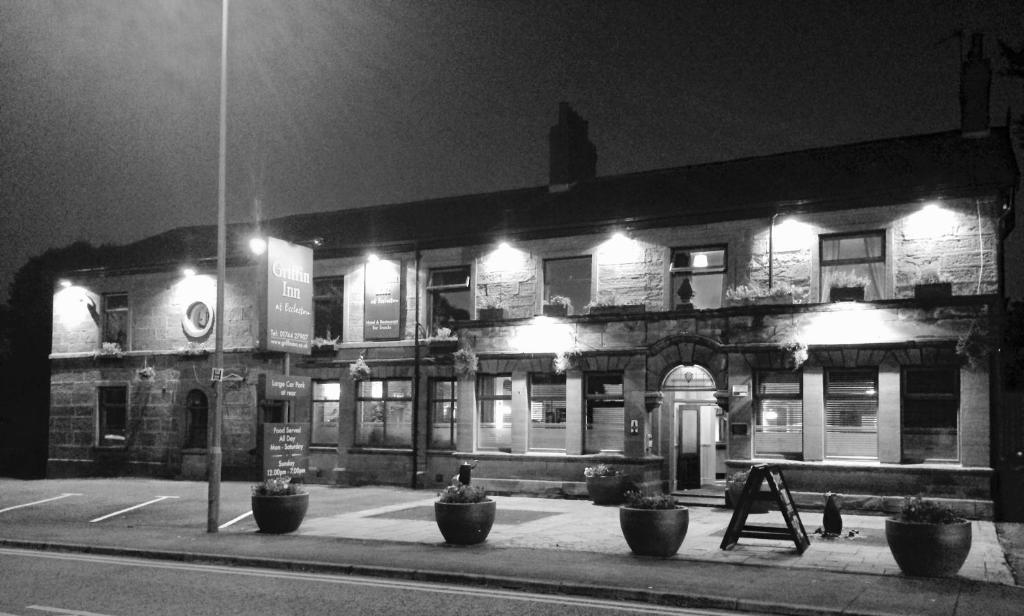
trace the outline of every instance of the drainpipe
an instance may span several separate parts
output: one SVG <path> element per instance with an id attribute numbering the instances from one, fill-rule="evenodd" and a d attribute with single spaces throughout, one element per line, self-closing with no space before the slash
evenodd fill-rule
<path id="1" fill-rule="evenodd" d="M 414 282 L 415 290 L 414 295 L 415 299 L 414 318 L 414 368 L 412 398 L 412 455 L 410 487 L 416 490 L 418 482 L 419 428 L 420 414 L 419 395 L 421 351 L 420 336 L 420 269 L 421 253 L 417 245 L 415 252 L 415 275 Z"/>
<path id="2" fill-rule="evenodd" d="M 771 216 L 770 221 L 768 249 L 768 286 L 769 292 L 773 287 L 773 244 L 774 228 L 776 219 L 779 214 L 776 212 Z"/>

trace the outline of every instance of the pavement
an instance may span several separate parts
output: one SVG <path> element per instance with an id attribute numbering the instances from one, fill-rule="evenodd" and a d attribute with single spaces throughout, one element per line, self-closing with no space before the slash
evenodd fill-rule
<path id="1" fill-rule="evenodd" d="M 666 559 L 634 556 L 619 532 L 617 507 L 595 506 L 590 501 L 498 496 L 496 522 L 486 542 L 476 546 L 445 545 L 433 519 L 434 492 L 388 487 L 343 488 L 309 485 L 310 508 L 299 530 L 287 535 L 261 535 L 248 512 L 249 484 L 228 481 L 220 486 L 219 532 L 207 533 L 207 483 L 135 479 L 91 479 L 23 481 L 0 479 L 0 546 L 93 553 L 422 580 L 443 584 L 485 586 L 672 605 L 777 614 L 909 615 L 1024 615 L 1024 590 L 1009 566 L 1024 553 L 1024 527 L 974 520 L 972 551 L 957 577 L 938 579 L 907 577 L 900 572 L 885 543 L 883 516 L 843 515 L 844 535 L 830 540 L 813 533 L 821 524 L 821 511 L 799 512 L 812 543 L 801 556 L 791 541 L 741 538 L 732 550 L 719 549 L 733 512 L 717 506 L 689 506 L 690 526 L 678 555 Z M 750 524 L 783 524 L 780 512 L 750 515 Z"/>

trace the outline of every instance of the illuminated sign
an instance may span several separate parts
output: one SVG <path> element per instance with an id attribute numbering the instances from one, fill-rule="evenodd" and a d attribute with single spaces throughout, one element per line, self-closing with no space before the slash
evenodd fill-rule
<path id="1" fill-rule="evenodd" d="M 311 343 L 313 327 L 313 252 L 311 248 L 292 244 L 276 238 L 268 238 L 264 263 L 261 309 L 260 350 L 310 355 Z"/>
<path id="2" fill-rule="evenodd" d="M 400 324 L 401 308 L 401 268 L 399 262 L 380 260 L 366 264 L 364 290 L 364 340 L 396 340 L 401 338 Z"/>

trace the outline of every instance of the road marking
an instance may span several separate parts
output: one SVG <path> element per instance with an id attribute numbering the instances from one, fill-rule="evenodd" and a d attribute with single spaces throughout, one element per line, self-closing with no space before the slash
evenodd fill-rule
<path id="1" fill-rule="evenodd" d="M 91 612 L 45 606 L 31 605 L 26 608 L 31 609 L 55 613 L 65 616 L 110 616 L 110 615 Z"/>
<path id="2" fill-rule="evenodd" d="M 90 520 L 90 523 L 98 522 L 133 510 L 141 508 L 146 506 L 166 499 L 179 498 L 178 496 L 159 496 L 152 500 L 118 511 Z"/>
<path id="3" fill-rule="evenodd" d="M 228 527 L 246 518 L 247 517 L 253 515 L 251 510 L 223 524 L 218 527 L 219 529 L 223 529 Z"/>
<path id="4" fill-rule="evenodd" d="M 635 602 L 598 599 L 575 595 L 559 595 L 514 591 L 483 587 L 446 584 L 340 574 L 322 574 L 260 569 L 245 567 L 152 561 L 120 556 L 103 556 L 84 554 L 39 552 L 14 548 L 0 548 L 0 554 L 10 554 L 18 556 L 80 561 L 111 565 L 126 565 L 149 568 L 199 572 L 218 573 L 229 575 L 284 579 L 355 586 L 365 586 L 475 597 L 483 596 L 506 599 L 636 613 L 672 616 L 704 616 L 730 614 L 711 608 L 690 608 L 659 605 Z M 107 616 L 83 612 L 62 612 L 76 616 Z M 759 616 L 759 612 L 743 612 L 749 616 Z"/>
<path id="5" fill-rule="evenodd" d="M 80 496 L 83 494 L 77 493 L 63 493 L 61 495 L 41 500 L 0 509 L 0 513 L 4 513 L 13 510 L 34 505 L 53 501 L 65 498 L 71 496 Z"/>

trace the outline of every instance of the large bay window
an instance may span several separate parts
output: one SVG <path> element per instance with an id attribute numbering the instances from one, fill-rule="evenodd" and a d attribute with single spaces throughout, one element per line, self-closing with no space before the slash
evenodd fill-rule
<path id="1" fill-rule="evenodd" d="M 530 450 L 541 451 L 564 452 L 566 448 L 566 378 L 564 374 L 536 373 L 530 375 L 529 405 L 530 415 L 528 442 Z"/>
<path id="2" fill-rule="evenodd" d="M 483 450 L 497 450 L 510 452 L 512 443 L 511 430 L 511 419 L 512 379 L 510 374 L 501 375 L 477 375 L 478 424 L 477 447 Z"/>
<path id="3" fill-rule="evenodd" d="M 358 381 L 357 396 L 357 411 L 358 417 L 357 444 L 375 446 L 411 446 L 412 394 L 412 379 L 371 379 Z"/>
<path id="4" fill-rule="evenodd" d="M 832 290 L 836 288 L 863 288 L 863 300 L 882 299 L 885 291 L 884 279 L 885 273 L 885 231 L 873 231 L 864 233 L 824 235 L 820 237 L 820 278 L 821 302 L 834 301 Z"/>
<path id="5" fill-rule="evenodd" d="M 582 314 L 586 305 L 591 302 L 591 284 L 592 276 L 590 256 L 581 257 L 550 259 L 543 261 L 544 292 L 543 299 L 547 303 L 554 297 L 563 297 L 570 300 L 568 314 Z"/>
<path id="6" fill-rule="evenodd" d="M 671 270 L 672 308 L 691 307 L 698 309 L 707 309 L 720 308 L 722 304 L 726 265 L 726 248 L 722 246 L 715 247 L 674 249 L 672 253 Z"/>
<path id="7" fill-rule="evenodd" d="M 877 459 L 878 453 L 877 421 L 878 417 L 878 373 L 876 368 L 859 369 L 830 369 L 825 372 L 825 419 L 826 427 L 825 450 L 826 457 Z"/>
<path id="8" fill-rule="evenodd" d="M 798 459 L 803 455 L 803 422 L 802 373 L 798 371 L 761 371 L 756 374 L 756 415 L 754 441 L 754 456 L 784 457 Z"/>
<path id="9" fill-rule="evenodd" d="M 902 377 L 902 420 L 901 432 L 902 458 L 904 462 L 918 463 L 928 461 L 958 461 L 959 370 L 954 367 L 909 367 L 904 369 Z"/>
<path id="10" fill-rule="evenodd" d="M 584 453 L 622 452 L 624 447 L 624 405 L 623 378 L 621 373 L 615 374 L 585 374 L 586 419 L 584 437 Z"/>

